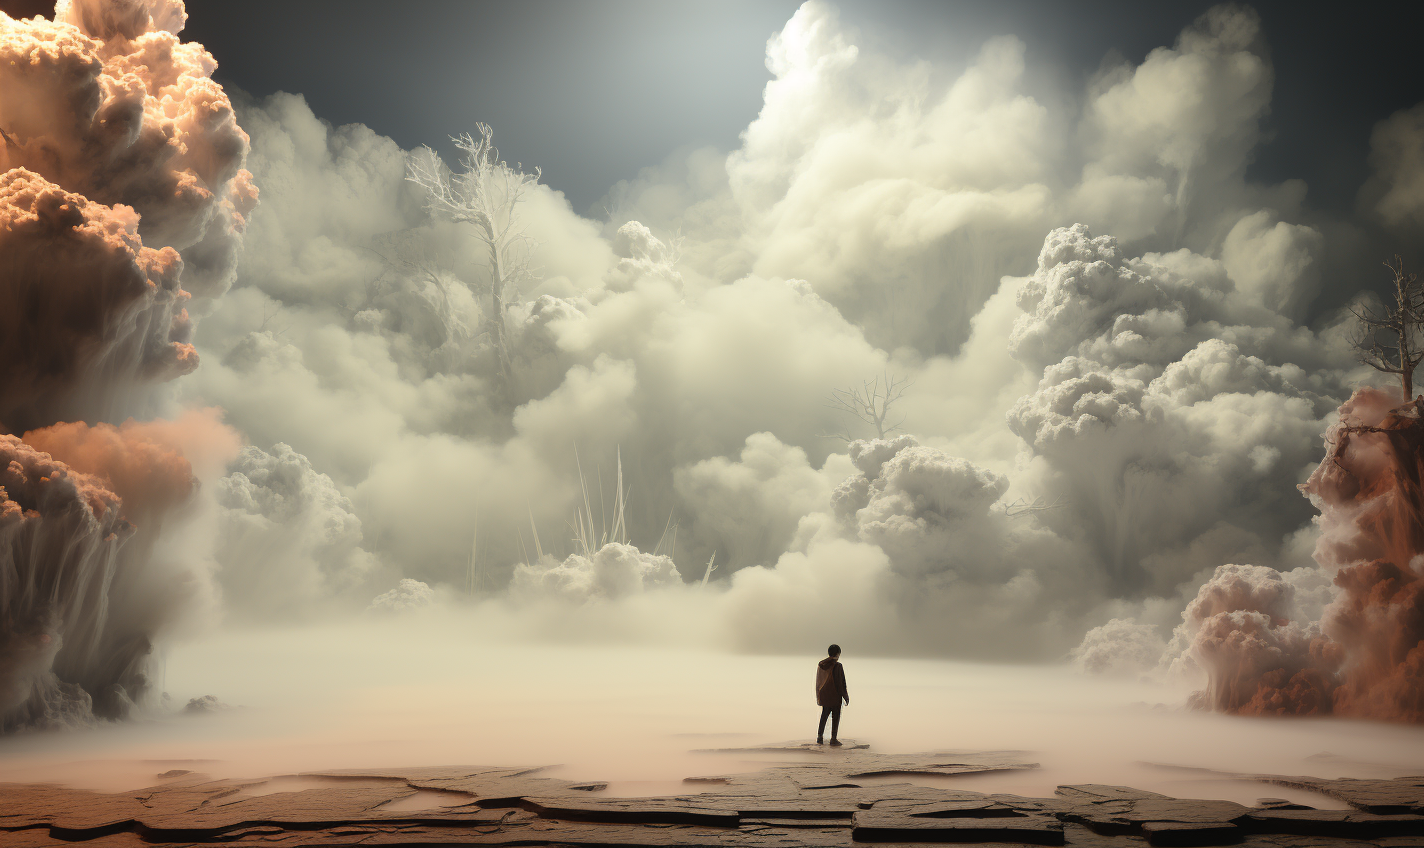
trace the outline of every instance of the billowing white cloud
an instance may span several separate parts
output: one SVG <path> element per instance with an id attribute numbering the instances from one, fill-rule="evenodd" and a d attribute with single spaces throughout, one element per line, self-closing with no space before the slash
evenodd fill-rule
<path id="1" fill-rule="evenodd" d="M 1127 259 L 1113 237 L 1096 237 L 1080 225 L 1049 234 L 1036 272 L 1019 294 L 1025 310 L 1010 340 L 1011 349 L 1028 364 L 1047 364 L 1037 391 L 1022 398 L 1010 413 L 1009 424 L 1044 462 L 1041 489 L 1065 505 L 1044 519 L 1060 533 L 1094 547 L 1120 591 L 1168 595 L 1214 559 L 1263 554 L 1271 564 L 1282 563 L 1281 540 L 1308 521 L 1312 510 L 1292 489 L 1318 457 L 1318 435 L 1356 368 L 1351 350 L 1337 338 L 1322 340 L 1241 295 L 1220 264 L 1184 252 Z"/>
<path id="2" fill-rule="evenodd" d="M 377 564 L 372 554 L 362 548 L 363 537 L 360 519 L 354 514 L 352 504 L 327 475 L 317 472 L 306 458 L 280 442 L 268 452 L 254 446 L 245 446 L 215 488 L 215 499 L 221 507 L 217 553 L 220 582 L 231 608 L 247 614 L 287 620 L 330 598 L 353 589 L 369 578 Z"/>
<path id="3" fill-rule="evenodd" d="M 663 555 L 645 553 L 630 545 L 611 541 L 589 554 L 571 554 L 560 563 L 549 557 L 531 564 L 521 564 L 515 570 L 510 583 L 511 596 L 518 599 L 562 598 L 581 602 L 597 598 L 612 600 L 664 586 L 682 585 L 682 577 L 671 558 Z"/>
<path id="4" fill-rule="evenodd" d="M 1098 625 L 1078 657 L 1085 667 L 1141 666 L 1210 570 L 1227 561 L 1292 570 L 1311 543 L 1310 506 L 1293 488 L 1316 459 L 1325 421 L 1358 374 L 1341 328 L 1299 325 L 1321 283 L 1322 230 L 1302 216 L 1303 185 L 1252 185 L 1245 175 L 1269 102 L 1272 72 L 1253 12 L 1220 6 L 1139 64 L 1107 69 L 1069 103 L 1027 93 L 1034 58 L 1012 36 L 989 41 L 957 75 L 868 51 L 826 3 L 808 2 L 767 47 L 773 80 L 737 151 L 689 150 L 613 189 L 608 221 L 583 220 L 553 191 L 537 189 L 519 212 L 544 274 L 493 316 L 484 253 L 462 227 L 429 214 L 405 174 L 410 154 L 361 126 L 331 128 L 290 94 L 240 106 L 264 203 L 254 212 L 237 284 L 195 337 L 207 364 L 182 386 L 187 396 L 221 404 L 253 444 L 287 444 L 321 478 L 311 526 L 360 527 L 330 546 L 305 541 L 299 571 L 314 586 L 387 569 L 434 586 L 506 588 L 530 610 L 552 601 L 613 628 L 617 607 L 641 623 L 665 606 L 694 629 L 752 648 L 823 643 L 813 623 L 831 615 L 875 650 L 1056 659 Z M 883 433 L 826 403 L 831 392 L 892 374 L 909 384 L 896 409 L 904 429 Z M 504 320 L 514 374 L 510 398 L 498 396 L 491 321 Z M 713 555 L 717 565 L 705 590 L 696 587 Z"/>
<path id="5" fill-rule="evenodd" d="M 1260 122 L 1269 105 L 1273 73 L 1260 41 L 1259 18 L 1250 8 L 1224 5 L 1214 7 L 1183 32 L 1174 46 L 1153 49 L 1139 66 L 1123 64 L 1102 74 L 1090 91 L 1082 126 L 1089 140 L 1081 182 L 1074 189 L 1075 218 L 1130 242 L 1147 238 L 1150 244 L 1204 246 L 1213 242 L 1252 193 L 1244 183 L 1244 170 L 1261 135 Z"/>
<path id="6" fill-rule="evenodd" d="M 1222 247 L 1222 264 L 1239 292 L 1256 300 L 1267 308 L 1299 322 L 1304 318 L 1307 306 L 1318 292 L 1321 280 L 1318 265 L 1324 239 L 1319 231 L 1307 226 L 1275 221 L 1271 212 L 1262 210 L 1240 219 L 1228 233 Z"/>
<path id="7" fill-rule="evenodd" d="M 1114 618 L 1088 632 L 1071 656 L 1074 663 L 1085 672 L 1096 674 L 1139 674 L 1150 671 L 1158 665 L 1166 645 L 1156 627 L 1129 619 Z"/>
<path id="8" fill-rule="evenodd" d="M 738 458 L 715 457 L 674 469 L 674 489 L 691 520 L 689 531 L 698 542 L 719 557 L 724 571 L 772 562 L 789 547 L 803 516 L 823 509 L 830 495 L 830 481 L 810 465 L 803 449 L 781 443 L 772 433 L 762 432 L 748 436 Z"/>
<path id="9" fill-rule="evenodd" d="M 435 599 L 435 593 L 428 585 L 418 580 L 402 578 L 396 587 L 375 597 L 368 606 L 368 611 L 401 612 L 417 610 L 432 605 Z"/>
<path id="10" fill-rule="evenodd" d="M 776 78 L 767 86 L 763 111 L 744 133 L 744 145 L 726 161 L 731 197 L 744 216 L 745 240 L 757 258 L 752 268 L 762 275 L 803 277 L 883 346 L 912 345 L 925 352 L 952 352 L 967 336 L 970 318 L 997 287 L 1000 275 L 1023 268 L 1022 256 L 1052 220 L 1049 159 L 1055 134 L 1046 109 L 1020 91 L 1025 59 L 1023 43 L 1011 37 L 990 41 L 963 75 L 939 95 L 933 94 L 927 65 L 900 67 L 857 48 L 829 5 L 806 3 L 768 46 L 768 66 Z"/>
<path id="11" fill-rule="evenodd" d="M 884 348 L 911 347 L 923 355 L 957 352 L 969 336 L 971 320 L 999 287 L 1002 274 L 1031 272 L 1033 254 L 1048 229 L 1079 220 L 1139 251 L 1187 248 L 1214 257 L 1239 221 L 1252 220 L 1234 238 L 1230 261 L 1244 272 L 1241 285 L 1297 318 L 1318 287 L 1319 233 L 1298 221 L 1305 188 L 1298 180 L 1265 187 L 1245 179 L 1269 104 L 1273 75 L 1254 12 L 1243 7 L 1217 6 L 1183 32 L 1174 45 L 1153 50 L 1140 65 L 1122 64 L 1102 71 L 1076 101 L 1055 102 L 1030 95 L 1024 77 L 1032 58 L 1012 35 L 990 40 L 957 76 L 941 84 L 938 69 L 865 50 L 829 4 L 815 0 L 804 4 L 768 46 L 769 82 L 762 110 L 719 171 L 709 150 L 691 151 L 614 188 L 608 204 L 618 214 L 685 234 L 687 265 L 715 279 L 749 268 L 764 276 L 802 277 Z M 1264 266 L 1278 256 L 1289 264 L 1266 275 Z"/>

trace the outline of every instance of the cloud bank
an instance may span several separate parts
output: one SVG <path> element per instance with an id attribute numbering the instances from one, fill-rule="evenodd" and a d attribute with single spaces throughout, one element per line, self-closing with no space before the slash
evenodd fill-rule
<path id="1" fill-rule="evenodd" d="M 1250 559 L 1270 568 L 1300 566 L 1312 509 L 1293 489 L 1319 457 L 1318 436 L 1358 375 L 1341 330 L 1299 324 L 1319 285 L 1323 235 L 1302 210 L 1302 185 L 1255 185 L 1245 175 L 1269 103 L 1272 74 L 1253 11 L 1221 6 L 1140 63 L 1104 69 L 1073 103 L 1035 99 L 1026 81 L 1033 60 L 1013 37 L 991 41 L 956 79 L 863 50 L 827 4 L 807 3 L 769 44 L 766 103 L 736 152 L 696 151 L 613 189 L 605 222 L 575 216 L 557 193 L 540 187 L 518 209 L 543 271 L 503 316 L 490 315 L 489 268 L 469 232 L 431 212 L 407 175 L 412 155 L 361 126 L 326 126 L 294 94 L 239 104 L 265 201 L 253 214 L 236 286 L 197 337 L 206 365 L 180 386 L 185 399 L 219 404 L 259 449 L 285 444 L 348 499 L 372 565 L 364 600 L 390 587 L 393 573 L 433 584 L 467 585 L 472 556 L 494 587 L 549 572 L 534 547 L 568 570 L 562 585 L 596 585 L 569 528 L 588 494 L 597 520 L 610 525 L 619 455 L 627 487 L 623 544 L 669 556 L 689 582 L 716 556 L 711 585 L 736 593 L 738 573 L 825 549 L 829 539 L 873 550 L 890 564 L 875 608 L 922 616 L 927 626 L 895 650 L 1061 657 L 1091 624 L 1141 614 L 1165 630 L 1200 580 L 1221 562 Z M 825 436 L 861 425 L 824 404 L 828 394 L 891 370 L 915 383 L 902 405 L 914 443 L 847 444 Z M 495 401 L 492 321 L 504 321 L 518 386 L 509 404 Z M 987 596 L 1010 599 L 1013 613 L 977 629 Z M 1017 500 L 1056 507 L 1014 513 Z M 929 622 L 954 619 L 953 637 Z M 869 472 L 857 465 L 888 451 Z"/>
<path id="2" fill-rule="evenodd" d="M 58 203 L 113 267 L 112 323 L 133 340 L 60 359 L 15 388 L 10 420 L 53 425 L 67 405 L 94 403 L 104 367 L 147 380 L 189 371 L 162 400 L 187 407 L 219 406 L 249 442 L 216 485 L 210 520 L 221 540 L 215 578 L 230 616 L 257 618 L 480 601 L 567 633 L 602 629 L 644 639 L 691 631 L 745 650 L 798 650 L 832 641 L 882 653 L 1030 659 L 1075 658 L 1087 670 L 1146 669 L 1164 653 L 1212 680 L 1209 702 L 1225 710 L 1281 701 L 1258 684 L 1320 668 L 1310 649 L 1335 619 L 1310 629 L 1335 592 L 1317 576 L 1310 551 L 1328 524 L 1295 489 L 1321 460 L 1320 435 L 1363 379 L 1339 320 L 1304 323 L 1338 248 L 1326 236 L 1353 226 L 1312 212 L 1302 183 L 1259 184 L 1246 174 L 1270 103 L 1273 72 L 1254 11 L 1219 6 L 1139 63 L 1111 64 L 1066 98 L 1035 93 L 1036 60 L 1015 37 L 991 39 L 957 75 L 866 49 L 826 3 L 808 2 L 769 43 L 765 104 L 736 151 L 687 151 L 610 190 L 604 220 L 582 218 L 551 188 L 534 187 L 515 210 L 540 274 L 496 311 L 487 250 L 408 179 L 412 163 L 446 167 L 358 125 L 330 127 L 293 93 L 237 103 L 252 148 L 242 172 L 238 126 L 202 71 L 212 60 L 172 36 L 176 5 L 67 6 L 61 17 L 113 35 L 101 43 L 64 24 L 12 24 L 51 34 L 44 50 L 83 57 L 97 80 L 138 66 L 135 49 L 170 58 L 160 87 L 172 133 L 208 130 L 154 170 L 147 121 L 123 136 L 125 154 L 86 159 L 59 142 L 16 163 L 56 187 Z M 1412 111 L 1381 123 L 1362 213 L 1393 227 L 1415 227 Z M 832 392 L 890 374 L 908 380 L 902 432 L 882 433 L 826 403 Z M 1394 677 L 1384 671 L 1331 689 L 1331 704 L 1363 703 Z M 85 99 L 129 115 L 116 82 Z M 20 140 L 70 138 L 34 115 Z M 1406 584 L 1380 569 L 1348 572 L 1371 586 Z M 74 335 L 128 338 L 76 315 Z M 93 415 L 127 414 L 139 395 L 125 394 Z M 117 164 L 143 161 L 126 182 L 109 176 Z M 65 133 L 99 133 L 81 119 Z"/>

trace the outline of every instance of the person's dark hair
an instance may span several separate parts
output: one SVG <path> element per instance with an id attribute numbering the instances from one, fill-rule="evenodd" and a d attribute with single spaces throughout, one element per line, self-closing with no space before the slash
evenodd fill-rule
<path id="1" fill-rule="evenodd" d="M 833 656 L 838 656 L 841 652 L 840 646 L 836 644 L 831 644 L 828 649 L 828 655 Z"/>

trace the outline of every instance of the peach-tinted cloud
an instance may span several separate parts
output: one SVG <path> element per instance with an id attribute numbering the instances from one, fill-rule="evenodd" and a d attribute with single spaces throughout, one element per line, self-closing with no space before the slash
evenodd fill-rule
<path id="1" fill-rule="evenodd" d="M 121 550 L 134 532 L 133 525 L 121 518 L 119 497 L 100 479 L 76 471 L 11 435 L 0 435 L 0 586 L 0 730 L 26 725 L 61 726 L 91 715 L 93 697 L 84 685 L 94 677 L 89 674 L 59 676 L 52 670 L 57 663 L 84 666 L 71 658 L 93 656 L 102 640 L 103 605 L 108 601 L 104 589 L 112 580 Z"/>
<path id="2" fill-rule="evenodd" d="M 97 415 L 113 403 L 113 393 L 139 381 L 164 380 L 190 372 L 197 365 L 197 355 L 189 341 L 190 323 L 185 307 L 189 295 L 178 285 L 183 263 L 176 250 L 146 248 L 137 233 L 138 218 L 129 207 L 107 207 L 60 187 L 33 172 L 18 167 L 0 175 L 0 272 L 6 280 L 0 319 L 0 422 L 14 430 L 59 418 Z"/>
<path id="3" fill-rule="evenodd" d="M 67 726 L 125 714 L 151 690 L 145 668 L 153 638 L 214 591 L 201 548 L 181 550 L 159 531 L 189 514 L 200 477 L 215 477 L 236 454 L 240 441 L 215 409 L 192 411 L 172 421 L 110 423 L 155 406 L 147 387 L 189 373 L 198 366 L 189 307 L 221 295 L 232 281 L 243 232 L 258 195 L 243 167 L 249 145 L 225 93 L 210 77 L 217 64 L 201 46 L 177 39 L 186 17 L 181 0 L 60 0 L 53 20 L 0 18 L 0 338 L 0 728 Z"/>
<path id="4" fill-rule="evenodd" d="M 120 500 L 121 516 L 137 524 L 143 517 L 167 512 L 188 500 L 196 489 L 193 461 L 221 468 L 236 456 L 241 441 L 234 430 L 221 423 L 218 409 L 187 412 L 176 421 L 159 420 L 148 422 L 127 421 L 118 427 L 102 423 L 91 427 L 81 422 L 59 424 L 26 433 L 22 441 L 45 452 L 74 471 L 101 479 Z"/>
<path id="5" fill-rule="evenodd" d="M 186 508 L 199 486 L 193 468 L 220 469 L 235 456 L 240 442 L 235 432 L 221 423 L 219 410 L 190 411 L 175 421 L 126 422 L 122 425 L 63 423 L 26 433 L 23 440 L 0 434 L 0 576 L 0 657 L 0 730 L 21 726 L 65 726 L 90 720 L 92 716 L 121 717 L 150 690 L 145 661 L 155 633 L 203 588 L 206 578 L 194 563 L 156 558 L 153 552 L 165 519 Z"/>
<path id="6" fill-rule="evenodd" d="M 1424 722 L 1424 584 L 1420 570 L 1424 562 L 1424 426 L 1418 402 L 1397 406 L 1398 398 L 1373 389 L 1360 390 L 1340 408 L 1340 423 L 1327 434 L 1327 456 L 1303 488 L 1321 506 L 1323 535 L 1315 556 L 1325 567 L 1339 569 L 1334 581 L 1343 594 L 1326 612 L 1321 628 L 1342 650 L 1341 686 L 1333 693 L 1336 713 L 1382 719 Z"/>
<path id="7" fill-rule="evenodd" d="M 6 131 L 0 150 L 0 173 L 22 166 L 99 204 L 131 207 L 142 219 L 140 234 L 150 247 L 195 248 L 183 269 L 182 286 L 200 298 L 219 296 L 230 284 L 245 221 L 257 198 L 244 164 L 249 139 L 237 124 L 227 95 L 210 77 L 217 64 L 201 45 L 178 40 L 184 14 L 180 0 L 81 1 L 60 3 L 55 20 L 14 20 L 0 12 L 0 127 Z"/>
<path id="8" fill-rule="evenodd" d="M 1399 406 L 1399 398 L 1375 389 L 1361 389 L 1339 408 L 1339 422 L 1327 432 L 1327 456 L 1301 488 L 1322 511 L 1316 558 L 1340 592 L 1318 624 L 1303 619 L 1293 610 L 1294 585 L 1276 570 L 1251 566 L 1221 566 L 1184 613 L 1184 627 L 1194 630 L 1190 656 L 1208 672 L 1209 688 L 1198 696 L 1200 705 L 1243 715 L 1327 714 L 1418 723 L 1424 720 L 1424 553 L 1424 428 L 1416 402 Z"/>

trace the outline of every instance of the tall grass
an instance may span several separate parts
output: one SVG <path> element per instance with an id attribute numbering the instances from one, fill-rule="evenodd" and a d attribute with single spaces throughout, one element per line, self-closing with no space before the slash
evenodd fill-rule
<path id="1" fill-rule="evenodd" d="M 606 510 L 600 470 L 598 480 L 599 521 L 595 521 L 585 476 L 576 445 L 575 454 L 582 496 L 582 509 L 576 508 L 574 520 L 569 522 L 576 551 L 589 558 L 607 543 L 629 544 L 629 539 L 625 517 L 625 513 L 629 489 L 625 489 L 620 446 L 616 456 L 617 473 L 611 522 Z"/>
<path id="2" fill-rule="evenodd" d="M 656 555 L 664 555 L 672 557 L 676 549 L 676 544 L 678 529 L 678 525 L 672 521 L 673 511 L 670 507 L 667 523 L 652 553 Z"/>
<path id="3" fill-rule="evenodd" d="M 479 521 L 478 503 L 476 503 L 472 523 L 472 532 L 471 545 L 467 563 L 466 586 L 467 594 L 472 595 L 492 591 L 491 579 L 485 558 L 481 556 L 478 527 Z"/>
<path id="4" fill-rule="evenodd" d="M 608 508 L 600 469 L 596 469 L 596 498 L 590 494 L 587 477 L 576 444 L 574 450 L 580 485 L 580 502 L 575 508 L 573 519 L 567 522 L 572 534 L 571 541 L 574 553 L 590 558 L 609 543 L 630 544 L 631 540 L 626 521 L 626 512 L 631 486 L 625 485 L 620 446 L 616 454 L 616 473 L 611 512 Z M 672 520 L 674 511 L 670 508 L 668 518 L 661 536 L 651 552 L 655 555 L 672 557 L 676 550 L 679 525 Z M 522 531 L 517 531 L 522 562 L 529 563 L 541 561 L 546 556 L 537 525 L 530 506 L 529 516 L 534 558 L 529 557 Z M 477 563 L 477 540 L 473 539 L 469 568 L 471 592 L 478 591 L 488 580 L 488 574 Z M 716 569 L 715 550 L 706 567 L 700 585 L 704 587 Z M 597 516 L 593 507 L 596 499 L 598 505 Z"/>
<path id="5" fill-rule="evenodd" d="M 709 560 L 699 587 L 700 590 L 705 588 L 713 572 L 716 570 L 715 561 L 716 552 L 714 551 Z"/>

